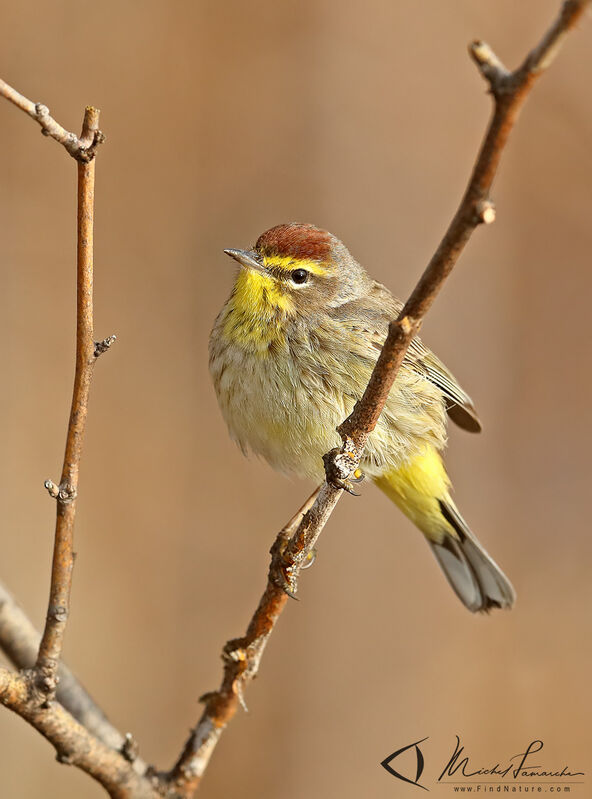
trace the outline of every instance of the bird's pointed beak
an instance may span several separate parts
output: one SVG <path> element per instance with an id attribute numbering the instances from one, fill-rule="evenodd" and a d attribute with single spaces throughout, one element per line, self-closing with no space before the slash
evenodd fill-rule
<path id="1" fill-rule="evenodd" d="M 224 249 L 224 253 L 232 258 L 245 268 L 252 269 L 261 273 L 265 273 L 265 270 L 254 251 L 235 249 Z"/>

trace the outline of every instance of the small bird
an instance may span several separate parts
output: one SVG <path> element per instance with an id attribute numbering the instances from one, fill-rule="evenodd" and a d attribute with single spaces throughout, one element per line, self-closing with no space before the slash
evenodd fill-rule
<path id="1" fill-rule="evenodd" d="M 263 233 L 252 250 L 228 249 L 224 252 L 241 265 L 231 294 L 214 323 L 209 344 L 210 370 L 221 411 L 231 434 L 245 454 L 250 451 L 265 458 L 276 470 L 322 481 L 324 474 L 322 455 L 342 443 L 336 430 L 362 395 L 387 334 L 389 322 L 398 316 L 403 304 L 382 285 L 373 280 L 338 238 L 312 224 L 281 224 Z M 455 593 L 472 612 L 511 607 L 516 597 L 511 583 L 475 537 L 457 509 L 450 495 L 451 485 L 440 455 L 446 443 L 446 415 L 464 430 L 477 433 L 482 428 L 472 402 L 449 370 L 417 337 L 411 343 L 376 428 L 369 437 L 360 467 L 424 534 Z"/>

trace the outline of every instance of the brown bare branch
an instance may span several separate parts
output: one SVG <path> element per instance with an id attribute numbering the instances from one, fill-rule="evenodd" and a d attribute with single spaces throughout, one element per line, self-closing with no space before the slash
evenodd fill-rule
<path id="1" fill-rule="evenodd" d="M 79 139 L 74 133 L 68 131 L 52 118 L 47 107 L 40 103 L 35 103 L 22 95 L 0 78 L 0 96 L 3 96 L 34 119 L 41 127 L 42 133 L 52 138 L 64 146 L 68 153 L 77 160 L 83 162 L 89 162 L 94 158 L 97 148 L 105 139 L 103 133 L 98 129 L 98 125 L 94 128 L 90 137 L 85 136 L 85 130 Z"/>
<path id="2" fill-rule="evenodd" d="M 273 572 L 276 558 L 299 527 L 304 516 L 308 513 L 327 486 L 323 483 L 309 498 L 278 535 L 271 550 L 272 564 L 266 588 L 243 638 L 228 641 L 223 650 L 224 673 L 221 687 L 216 691 L 202 696 L 200 701 L 204 702 L 205 708 L 197 725 L 190 735 L 176 764 L 164 780 L 170 787 L 173 796 L 183 799 L 193 795 L 209 762 L 211 755 L 224 728 L 234 715 L 240 703 L 244 705 L 243 688 L 255 675 L 269 637 L 288 599 L 288 595 L 276 582 Z"/>
<path id="3" fill-rule="evenodd" d="M 482 42 L 472 42 L 469 51 L 489 85 L 494 101 L 494 111 L 468 185 L 459 207 L 439 246 L 396 321 L 390 325 L 389 333 L 367 389 L 351 414 L 338 429 L 343 439 L 351 438 L 357 449 L 361 450 L 378 420 L 402 359 L 397 359 L 396 355 L 401 348 L 404 353 L 473 232 L 479 224 L 493 221 L 491 217 L 492 206 L 489 195 L 502 153 L 520 110 L 534 82 L 557 54 L 559 45 L 567 33 L 577 22 L 590 4 L 590 0 L 567 0 L 563 5 L 559 15 L 540 43 L 528 55 L 521 66 L 509 73 L 488 45 Z M 407 318 L 410 329 L 401 330 L 401 324 Z"/>
<path id="4" fill-rule="evenodd" d="M 243 638 L 229 641 L 223 651 L 224 675 L 220 689 L 203 697 L 205 709 L 168 778 L 179 797 L 191 797 L 199 784 L 222 732 L 236 711 L 246 685 L 256 674 L 267 641 L 287 601 L 277 572 L 278 560 L 292 594 L 296 589 L 298 576 L 342 493 L 343 481 L 358 468 L 367 438 L 376 425 L 411 340 L 418 332 L 422 321 L 478 224 L 494 222 L 495 212 L 489 194 L 507 139 L 527 95 L 534 82 L 553 59 L 563 38 L 581 17 L 591 0 L 566 0 L 559 15 L 540 43 L 514 72 L 508 72 L 489 47 L 478 41 L 471 45 L 470 52 L 488 83 L 494 100 L 494 111 L 468 185 L 459 207 L 435 253 L 397 319 L 390 324 L 388 335 L 363 396 L 339 429 L 344 446 L 325 456 L 327 479 L 320 489 L 312 507 L 306 512 L 286 546 L 284 529 L 272 549 L 272 563 L 265 591 Z"/>
<path id="5" fill-rule="evenodd" d="M 34 104 L 0 80 L 0 93 L 38 120 L 44 131 L 60 142 L 78 161 L 78 218 L 76 362 L 73 395 L 60 485 L 47 480 L 45 486 L 57 503 L 57 513 L 49 606 L 43 638 L 38 634 L 29 620 L 4 587 L 0 584 L 0 647 L 22 672 L 14 674 L 4 669 L 0 669 L 0 702 L 26 720 L 55 746 L 59 762 L 76 765 L 100 782 L 113 797 L 136 797 L 140 799 L 156 797 L 158 781 L 135 753 L 130 734 L 123 736 L 114 728 L 75 677 L 60 661 L 63 639 L 69 608 L 73 561 L 73 532 L 80 463 L 91 379 L 95 360 L 115 341 L 114 335 L 96 344 L 93 338 L 93 231 L 95 150 L 104 138 L 98 129 L 99 111 L 91 107 L 86 108 L 80 140 L 67 132 L 52 119 L 44 107 Z"/>
<path id="6" fill-rule="evenodd" d="M 93 369 L 96 360 L 93 330 L 93 234 L 95 161 L 78 160 L 77 292 L 76 357 L 73 393 L 62 472 L 56 501 L 57 509 L 49 605 L 35 669 L 39 689 L 51 700 L 55 694 L 57 673 L 69 611 L 73 564 L 73 537 L 80 464 L 88 407 L 88 401 Z M 80 140 L 86 148 L 91 145 L 98 130 L 99 111 L 92 107 L 86 107 Z"/>
<path id="7" fill-rule="evenodd" d="M 64 633 L 69 611 L 73 561 L 73 534 L 80 464 L 93 368 L 96 359 L 113 344 L 115 335 L 95 343 L 93 336 L 93 236 L 95 151 L 104 138 L 98 127 L 99 111 L 91 106 L 86 109 L 80 138 L 66 131 L 51 118 L 46 108 L 30 101 L 0 80 L 0 93 L 38 120 L 44 132 L 59 141 L 78 162 L 77 306 L 75 378 L 62 473 L 59 486 L 47 479 L 45 486 L 57 503 L 57 512 L 49 605 L 43 637 L 39 635 L 23 611 L 0 583 L 0 647 L 21 671 L 17 674 L 0 668 L 0 703 L 26 720 L 56 748 L 58 762 L 77 766 L 99 782 L 115 799 L 156 799 L 161 796 L 158 778 L 137 755 L 136 746 L 130 734 L 122 735 L 111 724 L 83 687 L 65 665 L 60 662 Z"/>

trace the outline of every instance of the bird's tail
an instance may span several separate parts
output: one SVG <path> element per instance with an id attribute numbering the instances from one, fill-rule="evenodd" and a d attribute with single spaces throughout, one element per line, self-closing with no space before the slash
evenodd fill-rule
<path id="1" fill-rule="evenodd" d="M 439 454 L 433 447 L 403 466 L 374 479 L 377 485 L 416 525 L 425 535 L 452 588 L 467 608 L 473 612 L 490 610 L 495 607 L 510 608 L 515 600 L 515 592 L 509 580 L 475 537 L 453 503 L 449 492 L 450 482 Z"/>

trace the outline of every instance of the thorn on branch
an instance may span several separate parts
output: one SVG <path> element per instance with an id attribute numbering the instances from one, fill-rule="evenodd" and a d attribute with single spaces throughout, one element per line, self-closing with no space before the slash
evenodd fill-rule
<path id="1" fill-rule="evenodd" d="M 95 342 L 94 349 L 94 355 L 95 359 L 108 350 L 116 340 L 116 335 L 111 335 L 101 341 Z"/>

